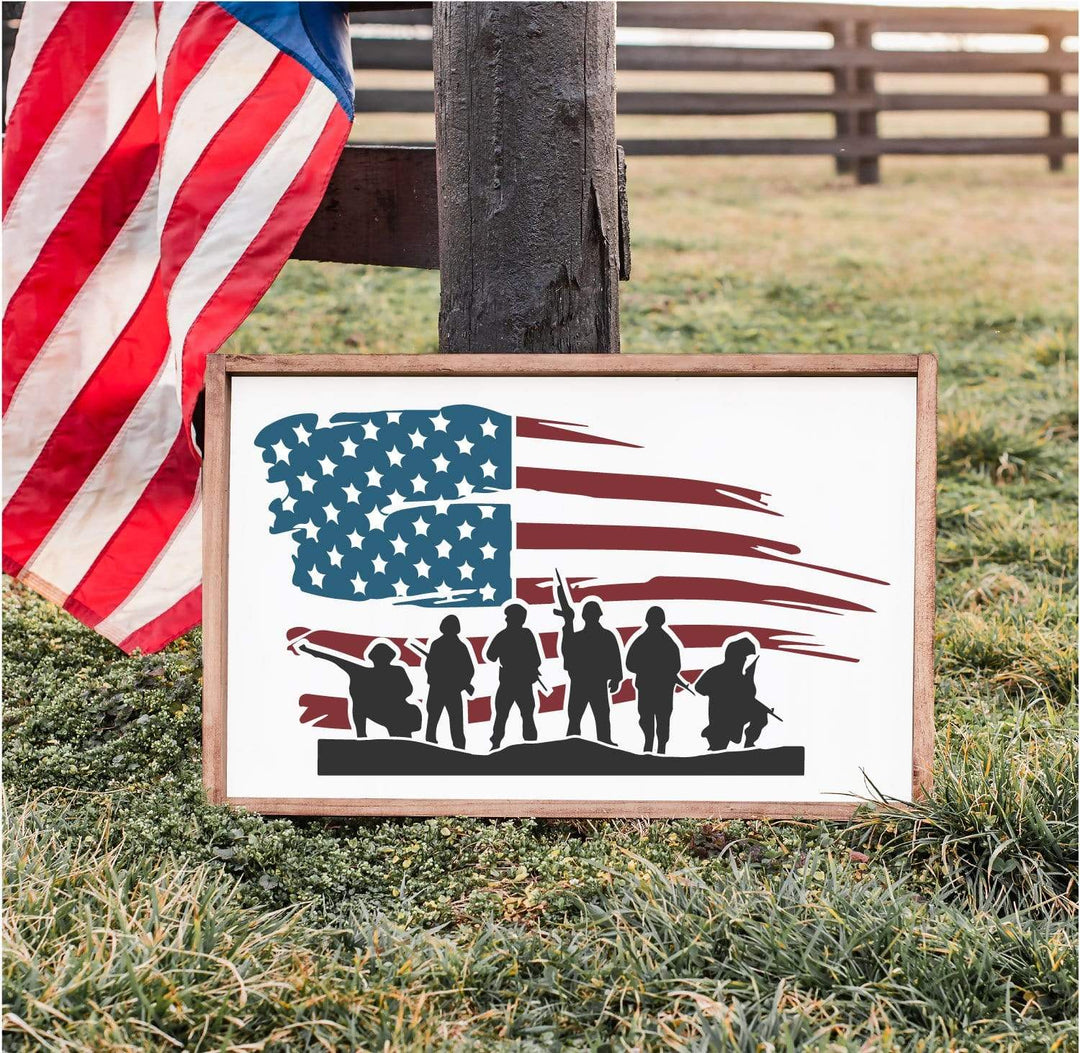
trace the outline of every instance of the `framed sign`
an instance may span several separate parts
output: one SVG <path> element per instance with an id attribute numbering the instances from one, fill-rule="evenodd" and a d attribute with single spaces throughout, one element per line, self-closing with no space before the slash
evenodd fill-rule
<path id="1" fill-rule="evenodd" d="M 844 817 L 873 792 L 910 800 L 928 787 L 932 749 L 936 366 L 933 356 L 426 355 L 422 356 L 211 356 L 207 368 L 204 559 L 204 766 L 209 797 L 269 813 Z"/>

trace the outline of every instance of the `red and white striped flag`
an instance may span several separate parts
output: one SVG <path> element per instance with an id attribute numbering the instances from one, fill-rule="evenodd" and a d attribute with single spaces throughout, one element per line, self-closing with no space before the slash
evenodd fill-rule
<path id="1" fill-rule="evenodd" d="M 19 28 L 7 87 L 8 121 L 3 154 L 3 567 L 126 650 L 156 650 L 200 621 L 200 463 L 190 422 L 202 384 L 205 356 L 218 348 L 266 292 L 317 206 L 351 126 L 353 104 L 346 15 L 338 3 L 220 3 L 167 0 L 163 3 L 28 3 Z"/>

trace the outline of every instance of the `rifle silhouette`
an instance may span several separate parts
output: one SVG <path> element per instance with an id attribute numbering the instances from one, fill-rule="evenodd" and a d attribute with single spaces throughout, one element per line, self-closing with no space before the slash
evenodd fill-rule
<path id="1" fill-rule="evenodd" d="M 676 676 L 676 684 L 687 691 L 696 696 L 698 694 L 694 689 L 685 679 L 680 676 Z"/>
<path id="2" fill-rule="evenodd" d="M 562 577 L 558 569 L 555 569 L 556 587 L 555 592 L 559 606 L 555 608 L 555 613 L 570 625 L 574 618 L 574 610 L 568 599 L 565 585 Z"/>
<path id="3" fill-rule="evenodd" d="M 779 717 L 773 709 L 761 703 L 763 707 L 771 716 L 775 717 L 778 722 L 783 722 L 783 718 Z"/>

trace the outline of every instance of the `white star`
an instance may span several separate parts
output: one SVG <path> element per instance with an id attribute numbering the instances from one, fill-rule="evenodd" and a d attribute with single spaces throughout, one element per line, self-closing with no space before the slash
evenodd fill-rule
<path id="1" fill-rule="evenodd" d="M 317 588 L 321 588 L 325 575 L 317 571 L 318 570 L 314 567 L 308 572 L 310 577 L 312 585 Z"/>
<path id="2" fill-rule="evenodd" d="M 444 539 L 437 544 L 436 546 L 437 555 L 441 558 L 448 558 L 452 550 L 452 546 L 450 542 Z"/>
<path id="3" fill-rule="evenodd" d="M 424 492 L 426 489 L 427 481 L 422 475 L 418 474 L 411 481 L 414 493 Z"/>
<path id="4" fill-rule="evenodd" d="M 483 600 L 490 601 L 494 599 L 496 592 L 495 588 L 489 584 L 485 584 L 479 591 Z"/>
<path id="5" fill-rule="evenodd" d="M 362 547 L 363 537 L 355 529 L 347 535 L 349 541 L 351 546 L 358 549 Z"/>
<path id="6" fill-rule="evenodd" d="M 417 576 L 426 578 L 429 576 L 430 566 L 421 558 L 414 566 L 417 572 Z"/>
<path id="7" fill-rule="evenodd" d="M 489 543 L 484 543 L 486 544 L 480 548 L 484 559 L 493 559 L 497 550 Z"/>
<path id="8" fill-rule="evenodd" d="M 332 475 L 337 465 L 328 457 L 324 457 L 318 462 L 323 471 L 323 475 Z"/>
<path id="9" fill-rule="evenodd" d="M 465 539 L 470 538 L 475 529 L 473 525 L 467 522 L 464 522 L 458 525 L 459 533 L 459 539 Z"/>
<path id="10" fill-rule="evenodd" d="M 366 589 L 366 581 L 362 578 L 358 572 L 351 581 L 355 593 L 364 593 Z"/>
<path id="11" fill-rule="evenodd" d="M 378 427 L 371 421 L 363 423 L 364 439 L 377 439 L 378 433 Z"/>
<path id="12" fill-rule="evenodd" d="M 446 472 L 450 462 L 440 454 L 440 455 L 433 459 L 433 463 L 437 472 Z"/>
<path id="13" fill-rule="evenodd" d="M 312 433 L 307 431 L 302 424 L 292 429 L 296 435 L 299 443 L 307 445 Z"/>
<path id="14" fill-rule="evenodd" d="M 417 536 L 426 536 L 430 525 L 420 516 L 413 522 L 414 530 Z"/>
<path id="15" fill-rule="evenodd" d="M 399 579 L 393 585 L 394 590 L 397 597 L 405 597 L 408 593 L 408 586 L 403 580 Z"/>
<path id="16" fill-rule="evenodd" d="M 471 580 L 475 568 L 473 568 L 467 561 L 458 568 L 462 581 L 466 579 Z"/>
<path id="17" fill-rule="evenodd" d="M 407 542 L 399 535 L 391 541 L 393 547 L 396 554 L 403 555 L 406 553 L 407 547 Z"/>
<path id="18" fill-rule="evenodd" d="M 457 497 L 464 497 L 472 493 L 475 489 L 471 483 L 463 477 L 456 485 L 458 492 Z"/>
<path id="19" fill-rule="evenodd" d="M 369 529 L 375 531 L 381 531 L 388 516 L 376 508 L 366 514 L 369 524 Z"/>
<path id="20" fill-rule="evenodd" d="M 338 523 L 338 517 L 341 511 L 331 504 L 329 504 L 323 508 L 327 523 L 331 522 Z"/>
<path id="21" fill-rule="evenodd" d="M 382 474 L 373 468 L 365 473 L 368 485 L 372 487 L 380 487 L 381 485 Z"/>
<path id="22" fill-rule="evenodd" d="M 436 514 L 446 514 L 450 506 L 450 502 L 445 498 L 438 498 L 433 501 L 433 504 Z"/>
<path id="23" fill-rule="evenodd" d="M 496 465 L 489 460 L 486 460 L 481 466 L 484 476 L 494 478 L 496 473 Z"/>
<path id="24" fill-rule="evenodd" d="M 396 424 L 400 422 L 400 418 L 401 414 L 400 411 L 387 412 L 387 422 Z"/>
<path id="25" fill-rule="evenodd" d="M 495 506 L 478 506 L 480 510 L 482 519 L 489 519 L 493 518 L 495 510 Z"/>
<path id="26" fill-rule="evenodd" d="M 409 434 L 409 437 L 412 442 L 414 448 L 423 448 L 426 438 L 417 428 L 413 433 Z"/>
<path id="27" fill-rule="evenodd" d="M 290 495 L 282 500 L 281 505 L 282 510 L 286 512 L 290 512 L 294 509 L 297 502 L 295 498 Z"/>
<path id="28" fill-rule="evenodd" d="M 288 462 L 290 449 L 282 440 L 272 445 L 272 448 L 276 455 L 277 462 Z"/>
<path id="29" fill-rule="evenodd" d="M 341 567 L 342 563 L 343 554 L 337 551 L 336 546 L 329 551 L 328 556 L 331 565 L 337 567 Z"/>
<path id="30" fill-rule="evenodd" d="M 344 457 L 355 457 L 358 446 L 349 436 L 341 442 Z"/>
<path id="31" fill-rule="evenodd" d="M 318 531 L 318 527 L 310 520 L 305 523 L 298 525 L 297 529 L 304 530 L 309 539 L 313 539 L 317 537 Z"/>
<path id="32" fill-rule="evenodd" d="M 442 598 L 449 599 L 453 597 L 453 589 L 448 583 L 444 583 L 437 586 L 434 591 L 438 593 Z"/>
<path id="33" fill-rule="evenodd" d="M 472 451 L 474 444 L 464 437 L 455 441 L 461 453 L 467 455 Z"/>
<path id="34" fill-rule="evenodd" d="M 497 426 L 489 417 L 481 426 L 482 433 L 486 436 L 494 437 L 497 430 Z"/>
<path id="35" fill-rule="evenodd" d="M 450 422 L 448 419 L 443 416 L 440 409 L 438 416 L 431 418 L 434 427 L 436 431 L 446 432 L 447 426 Z"/>
<path id="36" fill-rule="evenodd" d="M 391 465 L 396 466 L 401 466 L 402 460 L 405 454 L 400 451 L 395 446 L 388 451 L 387 454 L 388 459 Z"/>
<path id="37" fill-rule="evenodd" d="M 342 489 L 347 502 L 359 503 L 359 498 L 361 491 L 354 487 L 351 482 Z"/>
<path id="38" fill-rule="evenodd" d="M 372 562 L 374 572 L 380 574 L 384 573 L 387 563 L 381 556 L 376 556 Z"/>
<path id="39" fill-rule="evenodd" d="M 312 492 L 316 481 L 305 472 L 298 479 L 303 491 L 308 492 Z"/>

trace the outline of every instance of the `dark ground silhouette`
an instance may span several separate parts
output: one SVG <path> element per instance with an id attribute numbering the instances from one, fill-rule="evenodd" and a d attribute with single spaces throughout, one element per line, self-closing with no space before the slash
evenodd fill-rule
<path id="1" fill-rule="evenodd" d="M 633 753 L 581 738 L 510 745 L 492 753 L 472 754 L 420 741 L 329 738 L 319 740 L 318 774 L 327 776 L 366 775 L 500 775 L 549 776 L 575 774 L 604 775 L 800 776 L 804 774 L 804 748 L 795 746 L 763 750 L 742 750 L 683 757 Z M 723 788 L 711 786 L 702 792 L 722 800 Z M 543 784 L 536 784 L 535 796 L 544 797 Z"/>

